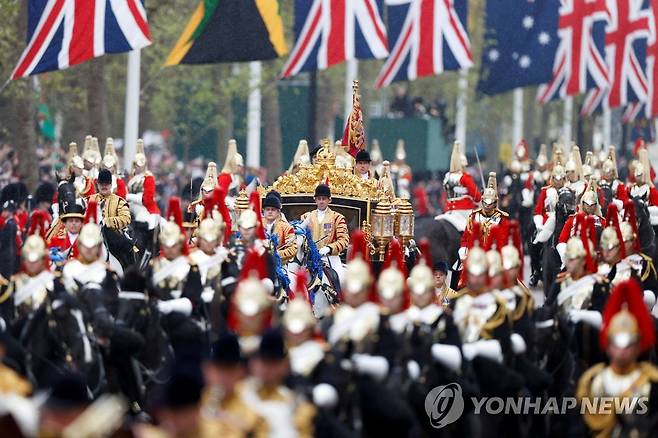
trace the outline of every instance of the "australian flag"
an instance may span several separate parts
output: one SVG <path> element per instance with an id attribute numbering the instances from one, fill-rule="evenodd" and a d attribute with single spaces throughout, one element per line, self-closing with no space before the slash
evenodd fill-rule
<path id="1" fill-rule="evenodd" d="M 482 58 L 480 79 L 477 91 L 490 95 L 501 93 L 520 87 L 543 84 L 551 80 L 554 60 L 559 41 L 558 34 L 558 25 L 560 0 L 488 0 L 486 6 L 486 18 L 485 41 Z"/>

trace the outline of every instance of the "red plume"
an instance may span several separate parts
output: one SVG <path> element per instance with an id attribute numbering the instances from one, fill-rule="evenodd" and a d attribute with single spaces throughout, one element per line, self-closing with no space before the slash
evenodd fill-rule
<path id="1" fill-rule="evenodd" d="M 182 212 L 181 207 L 181 199 L 175 196 L 170 197 L 166 216 L 167 220 L 172 220 L 180 227 L 181 233 L 185 234 L 185 230 L 183 226 Z"/>
<path id="2" fill-rule="evenodd" d="M 407 275 L 407 270 L 399 240 L 393 238 L 390 242 L 388 247 L 388 251 L 386 255 L 385 259 L 383 263 L 382 270 L 391 267 L 394 262 L 397 269 L 401 271 L 406 279 Z"/>
<path id="3" fill-rule="evenodd" d="M 427 238 L 422 238 L 419 244 L 420 256 L 419 263 L 423 262 L 431 269 L 433 269 L 433 264 L 429 241 Z"/>
<path id="4" fill-rule="evenodd" d="M 624 220 L 630 224 L 633 230 L 635 236 L 634 243 L 634 249 L 639 252 L 641 250 L 639 238 L 637 217 L 635 203 L 631 200 L 627 200 L 624 204 Z"/>
<path id="5" fill-rule="evenodd" d="M 652 318 L 643 300 L 643 291 L 640 283 L 635 279 L 630 279 L 616 285 L 611 292 L 603 312 L 603 322 L 600 334 L 600 343 L 603 350 L 606 350 L 608 345 L 608 338 L 607 336 L 610 322 L 615 315 L 625 307 L 635 318 L 638 326 L 640 337 L 640 345 L 641 351 L 646 351 L 654 345 L 655 339 L 655 329 Z"/>
<path id="6" fill-rule="evenodd" d="M 258 222 L 257 226 L 256 235 L 257 238 L 262 240 L 266 239 L 265 231 L 262 222 L 261 198 L 257 190 L 254 190 L 250 195 L 249 202 L 252 210 L 256 212 L 258 218 Z"/>
<path id="7" fill-rule="evenodd" d="M 369 255 L 368 246 L 365 238 L 365 234 L 360 229 L 356 229 L 352 234 L 350 241 L 352 247 L 348 259 L 349 262 L 358 256 L 367 262 L 370 258 Z"/>
<path id="8" fill-rule="evenodd" d="M 622 259 L 626 257 L 625 248 L 623 244 L 623 240 L 620 227 L 619 217 L 619 213 L 617 205 L 611 202 L 608 207 L 606 218 L 606 225 L 614 227 L 618 238 L 620 243 L 620 254 Z"/>
<path id="9" fill-rule="evenodd" d="M 637 138 L 634 145 L 633 154 L 636 157 L 638 157 L 638 153 L 640 149 L 644 147 L 645 145 L 644 139 L 640 137 L 641 138 Z"/>
<path id="10" fill-rule="evenodd" d="M 225 201 L 226 195 L 226 191 L 222 187 L 218 186 L 213 190 L 213 197 L 214 205 L 218 210 L 221 215 L 223 220 L 225 224 L 224 237 L 224 242 L 225 244 L 229 242 L 232 232 L 232 223 L 231 216 Z"/>
<path id="11" fill-rule="evenodd" d="M 240 280 L 243 280 L 247 278 L 254 272 L 256 273 L 259 279 L 263 279 L 268 277 L 264 259 L 255 249 L 248 249 L 244 257 L 244 261 L 242 269 L 240 276 Z"/>
<path id="12" fill-rule="evenodd" d="M 295 287 L 294 291 L 291 291 L 289 295 L 289 300 L 300 298 L 310 303 L 310 302 L 306 285 L 308 278 L 308 273 L 305 268 L 301 268 L 295 273 L 296 280 Z"/>
<path id="13" fill-rule="evenodd" d="M 86 209 L 84 220 L 83 219 L 84 224 L 94 223 L 97 224 L 99 223 L 97 215 L 98 209 L 98 205 L 95 199 L 89 199 Z"/>
<path id="14" fill-rule="evenodd" d="M 38 235 L 45 240 L 47 230 L 46 228 L 48 220 L 48 215 L 45 211 L 41 210 L 34 210 L 30 219 L 30 225 L 28 233 L 30 235 Z"/>

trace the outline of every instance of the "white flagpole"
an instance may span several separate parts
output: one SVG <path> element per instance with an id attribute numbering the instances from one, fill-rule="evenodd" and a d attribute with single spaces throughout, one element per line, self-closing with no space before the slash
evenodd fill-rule
<path id="1" fill-rule="evenodd" d="M 135 152 L 136 144 L 139 133 L 139 112 L 140 90 L 140 75 L 141 49 L 136 49 L 128 53 L 127 74 L 125 111 L 124 138 L 124 159 L 123 161 L 125 170 L 130 172 Z"/>
<path id="2" fill-rule="evenodd" d="M 466 135 L 467 113 L 467 95 L 468 87 L 467 70 L 460 70 L 460 76 L 458 82 L 458 95 L 456 105 L 456 116 L 455 139 L 461 142 L 463 150 L 466 151 Z"/>
<path id="3" fill-rule="evenodd" d="M 343 128 L 345 125 L 349 117 L 352 107 L 352 98 L 353 88 L 352 90 L 353 81 L 358 78 L 358 59 L 351 59 L 346 62 L 346 72 L 344 94 L 344 98 L 345 106 L 344 115 L 345 113 Z"/>
<path id="4" fill-rule="evenodd" d="M 612 144 L 612 124 L 611 109 L 604 105 L 602 117 L 603 121 L 603 149 L 607 148 L 608 146 Z"/>
<path id="5" fill-rule="evenodd" d="M 514 89 L 513 96 L 513 144 L 516 145 L 520 142 L 523 137 L 524 123 L 524 115 L 523 111 L 524 107 L 524 91 L 521 87 Z"/>
<path id="6" fill-rule="evenodd" d="M 571 149 L 572 133 L 572 128 L 573 106 L 573 96 L 567 96 L 564 100 L 564 113 L 562 134 L 565 146 L 567 151 Z"/>
<path id="7" fill-rule="evenodd" d="M 256 168 L 260 167 L 261 120 L 261 92 L 260 85 L 261 81 L 262 63 L 259 61 L 253 61 L 249 63 L 250 75 L 249 83 L 250 91 L 248 98 L 247 123 L 247 143 L 246 147 L 247 157 L 246 163 L 248 167 Z"/>

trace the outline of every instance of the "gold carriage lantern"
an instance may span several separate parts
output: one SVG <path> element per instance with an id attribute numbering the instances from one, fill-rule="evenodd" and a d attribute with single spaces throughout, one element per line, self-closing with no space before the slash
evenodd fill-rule
<path id="1" fill-rule="evenodd" d="M 394 236 L 394 217 L 391 213 L 391 203 L 386 199 L 379 201 L 371 217 L 372 227 L 372 236 L 377 243 L 377 247 L 379 254 L 379 260 L 383 261 L 387 245 Z"/>
<path id="2" fill-rule="evenodd" d="M 399 198 L 396 203 L 397 205 L 396 211 L 397 221 L 397 228 L 396 233 L 402 247 L 403 247 L 413 238 L 414 234 L 415 217 L 412 206 L 408 198 Z"/>

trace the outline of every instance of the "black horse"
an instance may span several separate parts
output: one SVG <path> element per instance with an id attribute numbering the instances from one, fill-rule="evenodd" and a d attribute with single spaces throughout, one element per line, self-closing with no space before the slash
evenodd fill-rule
<path id="1" fill-rule="evenodd" d="M 52 381 L 53 375 L 74 372 L 85 375 L 90 395 L 98 395 L 104 387 L 105 374 L 104 365 L 95 338 L 88 329 L 79 301 L 65 290 L 57 278 L 54 291 L 48 295 L 36 311 L 28 315 L 26 319 L 17 323 L 15 328 L 19 328 L 18 338 L 24 350 L 26 372 L 31 381 L 38 387 L 45 387 Z"/>
<path id="2" fill-rule="evenodd" d="M 576 197 L 573 191 L 565 187 L 558 191 L 558 199 L 556 204 L 555 219 L 555 228 L 553 234 L 544 244 L 542 258 L 542 278 L 545 296 L 547 296 L 551 286 L 552 285 L 561 269 L 561 260 L 559 254 L 556 249 L 560 234 L 568 217 L 576 212 Z"/>
<path id="3" fill-rule="evenodd" d="M 655 260 L 656 256 L 658 256 L 655 238 L 656 236 L 656 229 L 650 224 L 650 216 L 647 202 L 635 196 L 632 200 L 634 202 L 636 211 L 638 229 L 641 251 L 650 257 Z"/>
<path id="4" fill-rule="evenodd" d="M 461 245 L 461 234 L 455 226 L 447 220 L 443 219 L 434 220 L 429 218 L 421 231 L 417 229 L 416 238 L 418 242 L 422 237 L 426 237 L 429 241 L 430 245 L 432 260 L 439 261 L 445 261 L 450 268 L 454 267 L 459 258 L 458 252 Z M 459 278 L 458 272 L 453 270 L 452 281 L 452 287 L 456 287 L 456 283 Z"/>

